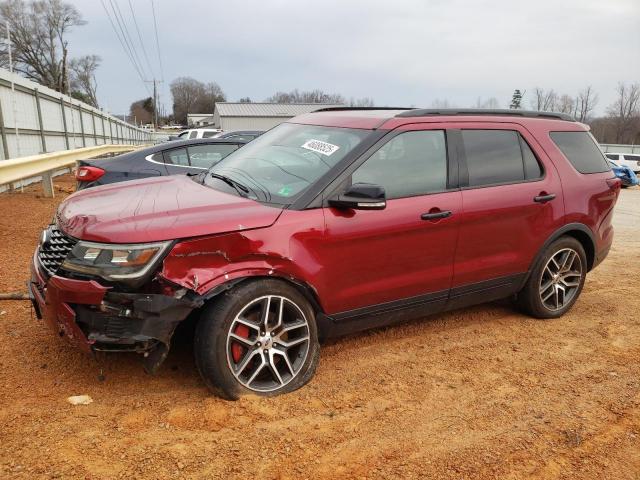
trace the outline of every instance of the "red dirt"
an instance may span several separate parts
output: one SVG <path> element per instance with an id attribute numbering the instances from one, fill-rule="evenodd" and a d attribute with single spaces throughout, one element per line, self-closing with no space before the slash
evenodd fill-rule
<path id="1" fill-rule="evenodd" d="M 98 381 L 98 363 L 63 343 L 33 317 L 28 301 L 0 301 L 0 478 L 274 478 L 287 479 L 310 478 L 605 478 L 640 479 L 640 320 L 637 307 L 640 266 L 640 188 L 624 190 L 616 214 L 616 238 L 610 257 L 589 275 L 583 295 L 569 314 L 555 321 L 536 321 L 513 311 L 506 302 L 483 305 L 345 339 L 324 346 L 317 375 L 308 386 L 292 394 L 270 399 L 247 397 L 232 403 L 211 396 L 195 373 L 189 337 L 179 340 L 157 377 L 144 374 L 136 355 L 110 356 L 104 361 L 105 382 Z M 24 290 L 30 259 L 41 229 L 47 224 L 63 194 L 52 200 L 39 197 L 39 187 L 30 187 L 24 193 L 0 194 L 0 291 Z M 86 406 L 70 406 L 67 396 L 89 394 L 95 402 Z M 74 184 L 69 177 L 56 179 L 56 185 L 70 190 Z"/>

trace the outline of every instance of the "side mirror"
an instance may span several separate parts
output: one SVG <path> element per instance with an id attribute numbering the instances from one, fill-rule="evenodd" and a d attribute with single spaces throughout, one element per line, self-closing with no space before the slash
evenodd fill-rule
<path id="1" fill-rule="evenodd" d="M 373 184 L 357 183 L 352 185 L 344 192 L 333 197 L 328 200 L 329 205 L 338 208 L 345 208 L 361 210 L 383 210 L 386 206 L 386 199 L 384 187 Z"/>

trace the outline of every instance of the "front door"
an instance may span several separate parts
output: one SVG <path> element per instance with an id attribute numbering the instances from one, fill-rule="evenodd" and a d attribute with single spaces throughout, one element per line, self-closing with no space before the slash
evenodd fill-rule
<path id="1" fill-rule="evenodd" d="M 365 160 L 354 164 L 341 184 L 368 183 L 384 186 L 388 203 L 385 209 L 376 211 L 348 210 L 325 207 L 325 240 L 321 246 L 320 261 L 324 268 L 322 277 L 331 293 L 325 306 L 328 313 L 338 318 L 356 316 L 367 313 L 381 313 L 413 305 L 428 304 L 436 311 L 445 303 L 452 280 L 454 255 L 458 234 L 459 217 L 461 212 L 461 192 L 449 189 L 447 144 L 445 131 L 417 129 L 425 127 L 407 126 L 404 130 L 390 134 L 391 138 Z"/>

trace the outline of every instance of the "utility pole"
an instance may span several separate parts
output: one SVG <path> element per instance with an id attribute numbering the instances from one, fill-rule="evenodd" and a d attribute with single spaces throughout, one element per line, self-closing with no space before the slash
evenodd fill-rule
<path id="1" fill-rule="evenodd" d="M 159 81 L 154 78 L 153 80 L 148 80 L 145 82 L 153 83 L 153 101 L 154 115 L 153 120 L 154 130 L 158 129 L 158 107 L 159 109 L 158 102 L 158 98 L 157 83 L 163 83 L 163 81 Z"/>

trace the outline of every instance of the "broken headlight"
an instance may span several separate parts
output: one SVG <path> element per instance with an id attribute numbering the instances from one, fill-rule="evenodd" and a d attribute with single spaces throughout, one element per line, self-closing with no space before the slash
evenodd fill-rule
<path id="1" fill-rule="evenodd" d="M 171 242 L 162 242 L 147 244 L 104 244 L 79 241 L 73 248 L 62 264 L 62 268 L 69 271 L 98 276 L 111 281 L 122 281 L 139 279 L 149 272 L 156 264 Z"/>

